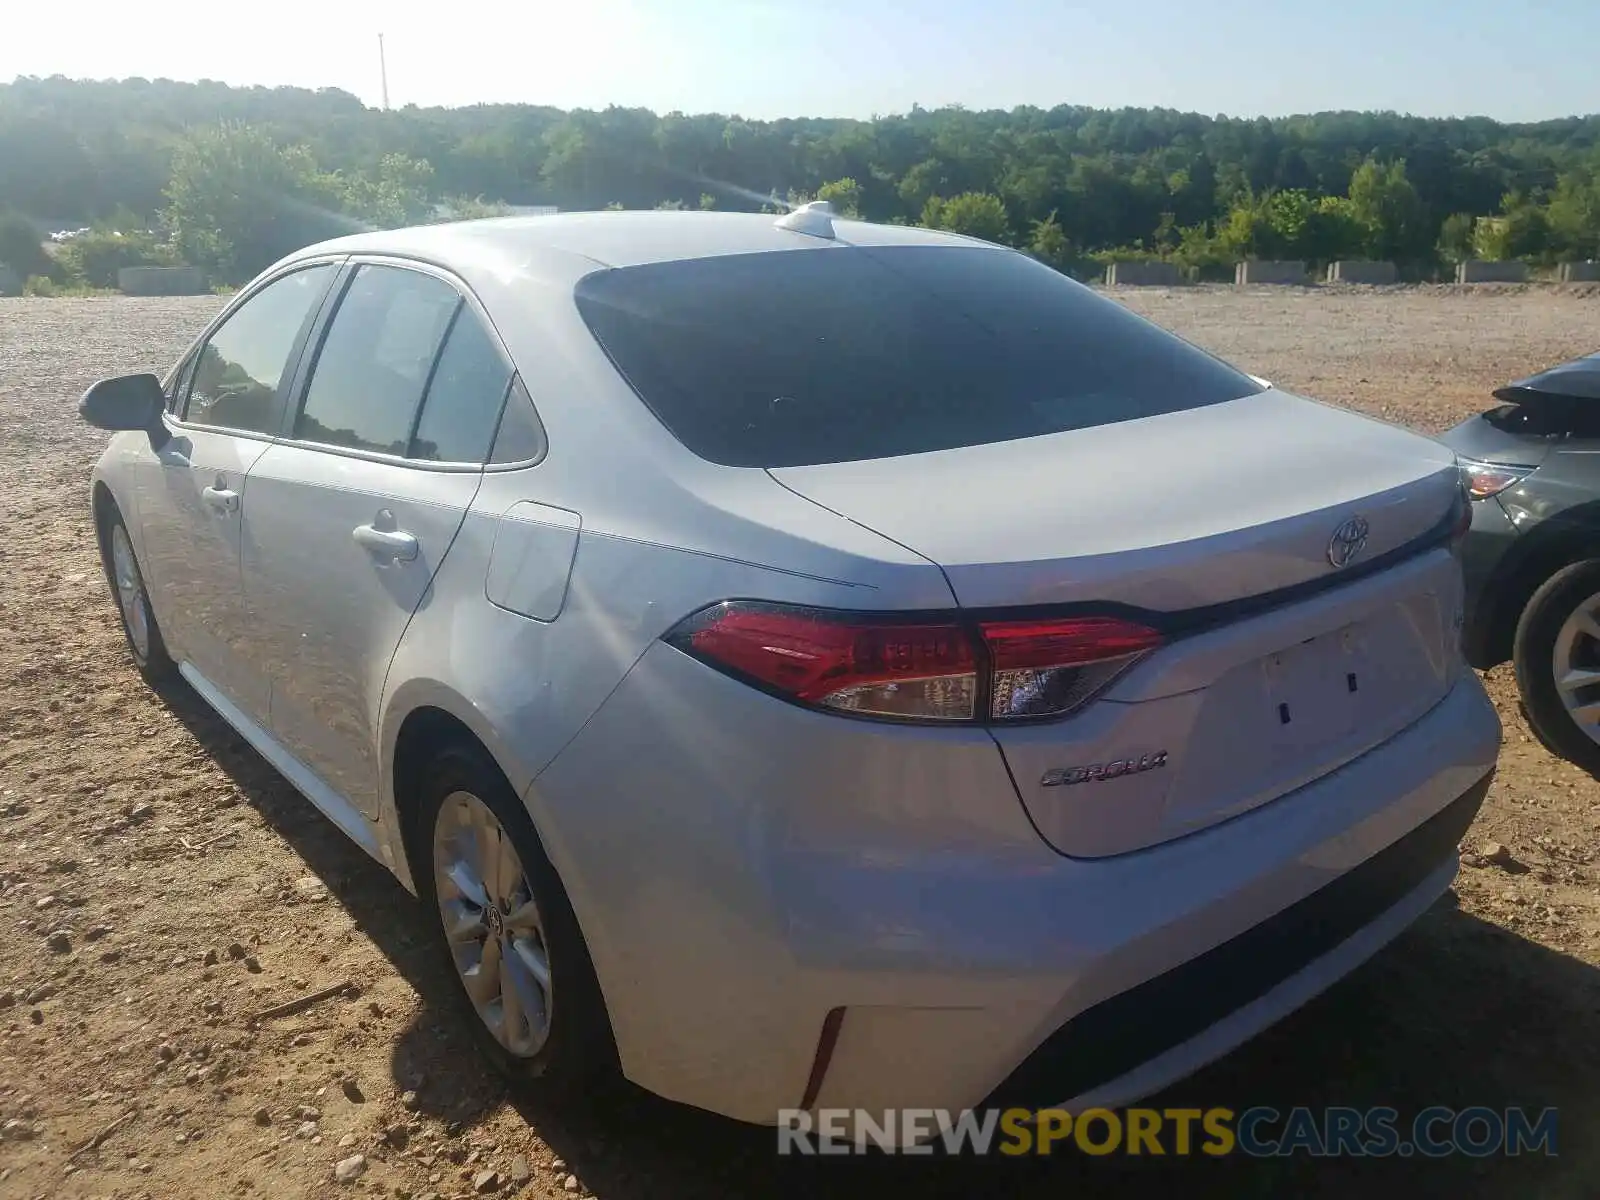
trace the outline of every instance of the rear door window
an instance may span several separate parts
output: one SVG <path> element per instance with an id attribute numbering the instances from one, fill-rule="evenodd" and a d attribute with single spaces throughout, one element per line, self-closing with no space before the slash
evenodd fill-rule
<path id="1" fill-rule="evenodd" d="M 590 329 L 644 402 L 686 447 L 712 462 L 749 467 L 781 467 L 888 457 L 1037 436 L 1173 412 L 1234 399 L 1262 390 L 1250 377 L 1024 255 L 989 248 L 941 246 L 833 247 L 714 257 L 600 271 L 579 281 L 575 300 Z"/>
<path id="2" fill-rule="evenodd" d="M 461 463 L 484 463 L 494 437 L 512 372 L 490 332 L 472 309 L 463 305 L 451 327 L 431 379 L 409 456 L 422 460 Z"/>
<path id="3" fill-rule="evenodd" d="M 294 438 L 331 445 L 395 455 L 406 455 L 427 385 L 461 298 L 451 285 L 432 275 L 402 268 L 367 264 L 357 268 L 327 329 L 294 428 Z"/>
<path id="4" fill-rule="evenodd" d="M 547 447 L 547 440 L 543 425 L 520 377 L 514 377 L 511 382 L 490 459 L 492 464 L 511 464 L 536 462 L 544 457 Z"/>

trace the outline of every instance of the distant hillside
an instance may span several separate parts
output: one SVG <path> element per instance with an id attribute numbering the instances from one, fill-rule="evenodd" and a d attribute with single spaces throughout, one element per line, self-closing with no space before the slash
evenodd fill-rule
<path id="1" fill-rule="evenodd" d="M 1481 118 L 1425 119 L 1386 113 L 1337 112 L 1276 119 L 1233 119 L 1160 109 L 1022 108 L 1008 111 L 924 110 L 866 121 L 800 118 L 772 121 L 627 109 L 569 112 L 533 104 L 377 111 L 339 90 L 270 89 L 139 80 L 92 82 L 53 78 L 0 84 L 0 208 L 86 223 L 121 211 L 148 218 L 164 207 L 173 151 L 188 128 L 226 121 L 256 125 L 281 144 L 306 146 L 323 172 L 373 172 L 387 155 L 400 154 L 432 164 L 431 194 L 573 208 L 652 207 L 666 202 L 752 209 L 767 195 L 814 194 L 831 182 L 848 182 L 841 194 L 873 220 L 975 222 L 978 231 L 1030 246 L 1047 222 L 1046 240 L 1073 256 L 1120 247 L 1172 255 L 1235 224 L 1235 249 L 1295 248 L 1320 199 L 1351 197 L 1352 177 L 1369 158 L 1383 168 L 1402 159 L 1412 198 L 1388 242 L 1368 236 L 1360 245 L 1408 258 L 1432 256 L 1447 218 L 1540 209 L 1542 225 L 1511 253 L 1582 253 L 1584 236 L 1600 237 L 1600 196 L 1591 194 L 1600 152 L 1600 115 L 1517 125 Z M 1546 229 L 1564 177 L 1567 209 L 1560 247 Z M 950 210 L 942 202 L 969 192 L 998 200 Z M 1268 211 L 1272 193 L 1304 194 L 1284 211 Z M 1328 220 L 1390 220 L 1353 210 Z M 1341 247 L 1354 235 L 1333 231 L 1322 240 Z M 1240 226 L 1233 215 L 1242 208 L 1256 214 Z"/>

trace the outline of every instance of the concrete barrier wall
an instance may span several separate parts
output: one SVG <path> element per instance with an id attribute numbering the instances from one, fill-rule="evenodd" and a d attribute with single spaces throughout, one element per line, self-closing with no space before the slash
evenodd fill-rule
<path id="1" fill-rule="evenodd" d="M 1260 284 L 1276 284 L 1280 285 L 1301 284 L 1308 282 L 1306 263 L 1297 261 L 1281 261 L 1259 260 L 1236 263 L 1235 285 Z"/>
<path id="2" fill-rule="evenodd" d="M 1564 282 L 1593 282 L 1600 281 L 1600 262 L 1592 261 L 1580 262 L 1566 262 L 1559 265 L 1559 281 Z"/>
<path id="3" fill-rule="evenodd" d="M 118 272 L 118 289 L 125 294 L 133 296 L 166 296 L 203 294 L 207 291 L 203 277 L 196 267 L 142 267 L 121 268 Z"/>
<path id="4" fill-rule="evenodd" d="M 1178 264 L 1167 262 L 1115 262 L 1107 266 L 1105 277 L 1105 286 L 1178 286 L 1184 282 Z"/>
<path id="5" fill-rule="evenodd" d="M 1488 260 L 1469 260 L 1458 264 L 1456 278 L 1458 284 L 1495 282 L 1518 283 L 1526 281 L 1528 274 L 1527 265 L 1519 260 L 1492 261 Z"/>
<path id="6" fill-rule="evenodd" d="M 16 296 L 21 294 L 24 282 L 17 273 L 8 266 L 0 265 L 0 296 Z"/>
<path id="7" fill-rule="evenodd" d="M 1398 282 L 1398 269 L 1396 263 L 1385 261 L 1361 260 L 1342 260 L 1328 264 L 1327 281 L 1331 283 L 1340 283 L 1374 285 L 1390 285 Z"/>

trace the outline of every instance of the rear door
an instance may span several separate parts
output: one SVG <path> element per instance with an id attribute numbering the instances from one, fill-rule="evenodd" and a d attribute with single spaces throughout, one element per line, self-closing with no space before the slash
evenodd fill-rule
<path id="1" fill-rule="evenodd" d="M 333 263 L 295 268 L 245 296 L 189 357 L 172 386 L 167 417 L 170 436 L 156 454 L 157 465 L 141 473 L 139 507 L 147 575 L 169 648 L 177 660 L 188 664 L 255 721 L 265 721 L 270 687 L 265 676 L 252 669 L 240 652 L 248 632 L 242 605 L 240 562 L 241 532 L 248 472 L 279 430 L 290 373 L 337 268 Z"/>
<path id="2" fill-rule="evenodd" d="M 378 783 L 375 729 L 384 679 L 400 637 L 425 594 L 478 488 L 512 371 L 485 320 L 452 281 L 439 273 L 392 263 L 354 263 L 301 382 L 282 439 L 263 454 L 250 472 L 251 507 L 245 529 L 244 590 L 252 631 L 249 650 L 255 667 L 272 680 L 269 726 L 277 739 L 334 791 L 368 815 L 375 815 Z"/>

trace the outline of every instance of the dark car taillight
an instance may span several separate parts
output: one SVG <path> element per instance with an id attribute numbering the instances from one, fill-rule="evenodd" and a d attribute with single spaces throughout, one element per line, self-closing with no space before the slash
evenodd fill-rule
<path id="1" fill-rule="evenodd" d="M 969 623 L 910 615 L 859 614 L 758 602 L 734 601 L 711 606 L 686 620 L 667 636 L 667 642 L 713 667 L 797 703 L 861 716 L 922 722 L 1014 721 L 1061 716 L 1082 706 L 1139 657 L 1162 641 L 1158 631 L 1117 617 L 1091 616 Z"/>

